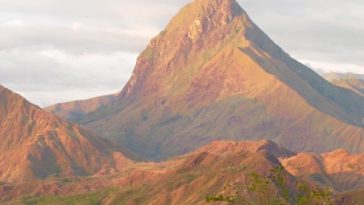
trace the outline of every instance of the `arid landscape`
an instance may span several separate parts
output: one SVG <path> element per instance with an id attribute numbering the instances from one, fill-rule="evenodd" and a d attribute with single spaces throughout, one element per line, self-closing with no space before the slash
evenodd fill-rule
<path id="1" fill-rule="evenodd" d="M 61 103 L 42 108 L 33 104 L 14 91 L 0 85 L 0 205 L 137 205 L 141 204 L 162 205 L 229 204 L 256 205 L 364 205 L 364 78 L 362 74 L 329 72 L 321 75 L 306 65 L 296 60 L 279 46 L 253 22 L 244 9 L 234 0 L 195 0 L 182 8 L 156 37 L 152 39 L 138 57 L 133 73 L 123 89 L 119 92 L 90 99 Z"/>

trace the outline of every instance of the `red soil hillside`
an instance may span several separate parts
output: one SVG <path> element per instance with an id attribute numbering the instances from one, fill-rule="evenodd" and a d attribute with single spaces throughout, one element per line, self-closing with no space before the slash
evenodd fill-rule
<path id="1" fill-rule="evenodd" d="M 59 182 L 46 182 L 36 185 L 21 185 L 9 188 L 8 196 L 14 196 L 13 200 L 6 200 L 11 204 L 35 204 L 39 205 L 48 204 L 66 205 L 71 204 L 101 204 L 105 205 L 124 204 L 134 205 L 141 204 L 157 205 L 208 204 L 252 204 L 267 205 L 271 204 L 296 205 L 299 200 L 301 204 L 322 204 L 329 202 L 319 194 L 313 197 L 309 194 L 314 190 L 318 193 L 326 193 L 325 191 L 290 175 L 279 162 L 278 157 L 291 157 L 293 153 L 284 149 L 269 141 L 264 140 L 256 142 L 251 141 L 244 142 L 220 141 L 211 143 L 192 153 L 160 163 L 139 163 L 131 165 L 117 174 L 110 176 L 70 180 Z M 20 193 L 24 194 L 28 192 L 28 197 L 18 201 L 16 195 Z M 28 190 L 37 190 L 30 194 Z M 307 190 L 301 187 L 306 186 Z"/>
<path id="2" fill-rule="evenodd" d="M 25 99 L 5 88 L 0 86 L 0 181 L 11 182 L 22 182 L 35 179 L 43 179 L 52 176 L 58 176 L 63 177 L 91 175 L 100 172 L 106 172 L 114 170 L 118 168 L 129 161 L 117 149 L 104 140 L 98 138 L 81 128 L 77 125 L 66 122 L 44 111 L 38 107 L 29 103 Z"/>

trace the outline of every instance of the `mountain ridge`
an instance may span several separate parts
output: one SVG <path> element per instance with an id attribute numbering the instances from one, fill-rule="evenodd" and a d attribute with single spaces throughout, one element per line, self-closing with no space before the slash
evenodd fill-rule
<path id="1" fill-rule="evenodd" d="M 294 177 L 283 168 L 278 158 L 292 156 L 292 153 L 270 141 L 263 140 L 259 141 L 246 141 L 242 142 L 230 141 L 217 141 L 204 146 L 194 152 L 158 163 L 135 163 L 115 175 L 105 177 L 107 182 L 102 182 L 104 178 L 72 179 L 61 184 L 49 181 L 39 184 L 27 185 L 35 188 L 38 192 L 29 193 L 28 188 L 25 192 L 28 197 L 22 200 L 22 203 L 45 204 L 70 204 L 75 203 L 90 204 L 95 203 L 109 205 L 120 203 L 129 204 L 154 204 L 158 205 L 177 204 L 208 204 L 217 199 L 216 203 L 233 202 L 243 204 L 251 202 L 256 202 L 263 205 L 278 201 L 282 204 L 296 204 L 299 197 L 305 196 L 308 203 L 315 200 L 327 200 L 319 197 L 310 199 L 307 190 L 301 191 L 299 186 L 306 186 L 308 190 L 315 190 L 319 193 L 325 193 L 323 189 L 307 182 Z M 16 201 L 19 194 L 24 196 L 24 188 L 21 184 L 7 189 L 8 202 Z M 76 187 L 88 187 L 88 190 L 76 189 Z M 264 193 L 259 190 L 265 189 Z"/>

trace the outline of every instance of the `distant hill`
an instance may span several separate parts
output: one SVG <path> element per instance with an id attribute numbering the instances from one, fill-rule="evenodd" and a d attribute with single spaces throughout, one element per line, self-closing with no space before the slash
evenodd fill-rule
<path id="1" fill-rule="evenodd" d="M 359 94 L 360 95 L 364 96 L 364 75 L 351 73 L 328 73 L 324 75 L 325 78 L 334 84 L 341 87 L 347 88 Z"/>
<path id="2" fill-rule="evenodd" d="M 54 114 L 64 119 L 66 119 L 70 121 L 77 121 L 81 119 L 87 114 L 89 114 L 98 110 L 105 106 L 109 106 L 118 99 L 118 93 L 116 94 L 106 95 L 104 96 L 92 98 L 90 99 L 71 102 L 66 103 L 62 103 L 50 106 L 45 108 L 45 110 Z"/>

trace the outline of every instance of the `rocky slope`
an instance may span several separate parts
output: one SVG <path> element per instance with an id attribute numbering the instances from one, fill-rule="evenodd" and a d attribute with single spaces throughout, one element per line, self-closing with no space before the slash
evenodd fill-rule
<path id="1" fill-rule="evenodd" d="M 7 182 L 21 182 L 52 177 L 84 176 L 102 172 L 110 172 L 119 168 L 129 161 L 122 153 L 118 152 L 119 148 L 114 147 L 108 142 L 97 137 L 74 124 L 68 123 L 30 103 L 20 96 L 1 86 L 0 88 L 0 181 Z"/>
<path id="2" fill-rule="evenodd" d="M 243 9 L 233 0 L 196 0 L 183 8 L 157 37 L 153 39 L 139 57 L 131 78 L 120 94 L 117 102 L 86 115 L 79 120 L 84 126 L 102 136 L 124 145 L 145 159 L 162 159 L 188 152 L 217 139 L 271 139 L 295 151 L 309 151 L 324 152 L 339 148 L 345 148 L 351 152 L 364 152 L 364 131 L 363 126 L 364 110 L 363 97 L 351 91 L 333 85 L 302 64 L 293 59 L 278 46 L 261 30 L 254 24 Z"/>

